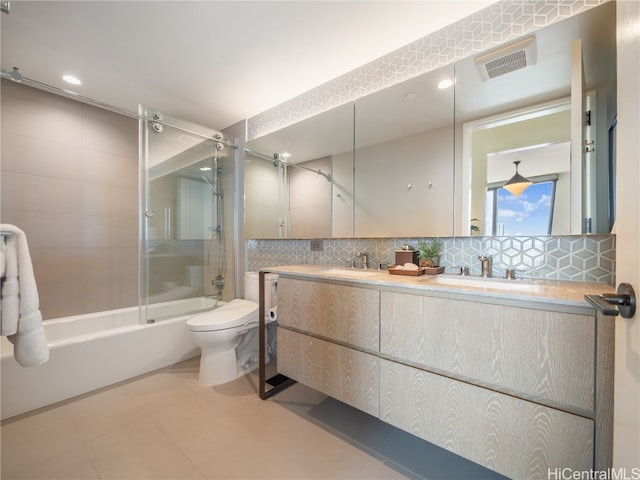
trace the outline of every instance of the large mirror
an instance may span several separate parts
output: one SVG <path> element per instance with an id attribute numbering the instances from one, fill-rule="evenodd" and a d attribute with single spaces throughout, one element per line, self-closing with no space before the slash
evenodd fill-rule
<path id="1" fill-rule="evenodd" d="M 322 238 L 353 237 L 353 104 L 349 103 L 249 142 L 245 154 L 245 234 L 247 238 Z"/>
<path id="2" fill-rule="evenodd" d="M 454 110 L 453 67 L 447 66 L 358 99 L 355 106 L 355 197 L 354 228 L 356 237 L 415 236 L 449 236 L 453 235 L 454 141 Z"/>
<path id="3" fill-rule="evenodd" d="M 615 2 L 611 2 L 522 37 L 515 41 L 456 63 L 456 113 L 457 135 L 460 142 L 456 191 L 457 205 L 456 235 L 554 235 L 610 232 L 611 223 L 609 179 L 613 178 L 609 166 L 615 159 L 609 157 L 608 130 L 615 123 L 616 87 Z M 516 170 L 532 184 L 517 196 L 503 187 L 516 174 Z"/>
<path id="4" fill-rule="evenodd" d="M 246 238 L 276 238 L 507 235 L 555 235 L 609 232 L 615 215 L 613 202 L 615 149 L 610 148 L 609 133 L 615 124 L 616 101 L 615 2 L 609 2 L 511 42 L 361 98 L 352 103 L 250 142 L 247 169 Z M 507 192 L 502 186 L 516 174 L 516 161 L 518 172 L 532 184 L 517 197 Z M 456 77 L 454 89 L 434 89 L 440 81 Z M 524 68 L 510 68 L 509 60 L 524 62 Z M 291 157 L 274 159 L 272 155 L 285 153 Z"/>

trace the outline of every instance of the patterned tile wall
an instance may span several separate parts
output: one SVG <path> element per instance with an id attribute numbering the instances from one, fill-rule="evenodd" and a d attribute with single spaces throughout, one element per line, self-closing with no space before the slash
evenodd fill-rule
<path id="1" fill-rule="evenodd" d="M 390 53 L 247 120 L 247 139 L 251 140 L 267 134 L 384 88 L 401 82 L 485 50 L 597 6 L 610 0 L 503 0 Z"/>
<path id="2" fill-rule="evenodd" d="M 493 256 L 493 271 L 495 276 L 503 275 L 506 269 L 515 269 L 518 277 L 607 283 L 615 286 L 615 236 L 610 235 L 586 236 L 496 237 L 473 237 L 441 238 L 442 247 L 441 265 L 446 266 L 446 273 L 458 273 L 461 266 L 469 267 L 471 275 L 480 275 L 480 263 L 477 257 L 482 253 Z M 247 270 L 254 271 L 271 266 L 299 264 L 320 264 L 348 266 L 358 251 L 369 253 L 371 266 L 394 262 L 394 252 L 404 244 L 415 246 L 420 238 L 381 238 L 377 239 L 324 239 L 322 252 L 311 252 L 309 240 L 246 240 Z"/>

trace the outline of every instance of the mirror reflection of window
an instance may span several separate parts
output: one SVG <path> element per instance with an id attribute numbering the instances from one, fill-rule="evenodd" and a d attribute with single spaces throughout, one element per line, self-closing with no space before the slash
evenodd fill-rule
<path id="1" fill-rule="evenodd" d="M 510 236 L 532 236 L 551 235 L 553 223 L 554 202 L 557 179 L 550 180 L 536 181 L 519 196 L 515 196 L 500 186 L 488 189 L 485 205 L 487 210 L 485 213 L 486 225 L 485 235 Z"/>
<path id="2" fill-rule="evenodd" d="M 607 160 L 610 142 L 604 127 L 610 126 L 615 115 L 616 97 L 615 2 L 608 2 L 593 9 L 535 31 L 536 61 L 524 68 L 485 80 L 478 72 L 478 61 L 486 58 L 485 54 L 471 56 L 456 62 L 456 120 L 462 124 L 462 143 L 456 187 L 459 208 L 456 213 L 456 235 L 479 234 L 490 235 L 492 222 L 485 218 L 485 199 L 487 191 L 486 164 L 488 153 L 526 147 L 530 145 L 573 140 L 573 165 L 570 173 L 569 198 L 565 204 L 559 196 L 564 195 L 563 177 L 558 178 L 551 234 L 560 235 L 587 233 L 608 233 L 614 213 L 611 208 L 607 212 L 612 167 Z M 527 172 L 523 162 L 520 173 L 530 179 L 535 173 Z M 517 46 L 519 39 L 508 43 L 505 47 Z M 506 180 L 514 174 L 512 165 Z"/>
<path id="3" fill-rule="evenodd" d="M 570 166 L 571 142 L 560 142 L 548 144 L 536 145 L 511 150 L 487 154 L 487 169 L 484 223 L 482 231 L 484 235 L 529 236 L 559 234 L 567 234 L 566 228 L 570 210 Z M 514 174 L 514 161 L 520 161 L 520 173 L 534 183 L 516 197 L 502 187 Z"/>

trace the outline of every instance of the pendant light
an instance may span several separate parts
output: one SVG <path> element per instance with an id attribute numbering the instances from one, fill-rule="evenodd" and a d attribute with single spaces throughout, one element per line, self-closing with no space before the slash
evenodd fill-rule
<path id="1" fill-rule="evenodd" d="M 516 167 L 516 171 L 514 176 L 502 187 L 517 197 L 529 187 L 533 182 L 519 174 L 518 171 L 518 165 L 522 162 L 518 161 L 513 161 Z"/>

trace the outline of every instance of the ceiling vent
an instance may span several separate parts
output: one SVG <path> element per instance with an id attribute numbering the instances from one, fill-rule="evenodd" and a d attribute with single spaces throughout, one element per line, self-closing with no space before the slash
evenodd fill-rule
<path id="1" fill-rule="evenodd" d="M 535 37 L 531 36 L 477 57 L 475 61 L 480 73 L 481 77 L 484 81 L 504 75 L 524 68 L 535 64 L 537 60 L 537 54 Z"/>

